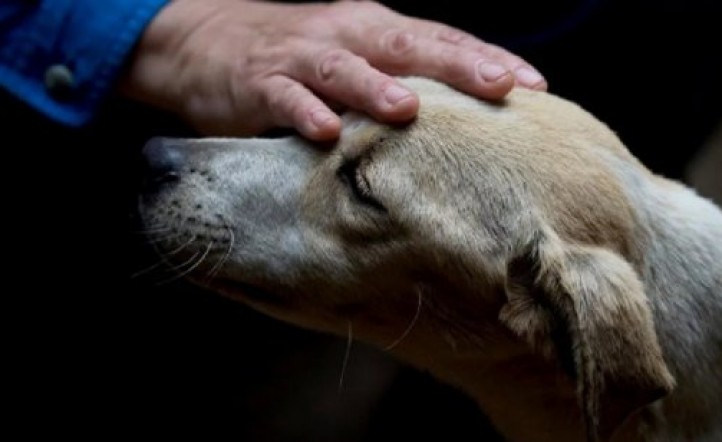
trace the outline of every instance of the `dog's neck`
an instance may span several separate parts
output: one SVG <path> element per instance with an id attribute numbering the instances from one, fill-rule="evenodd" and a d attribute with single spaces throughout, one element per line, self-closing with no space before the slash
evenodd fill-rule
<path id="1" fill-rule="evenodd" d="M 474 399 L 499 432 L 509 441 L 539 441 L 578 442 L 584 440 L 584 429 L 574 383 L 560 367 L 538 354 L 532 353 L 526 344 L 514 336 L 500 330 L 475 330 L 478 346 L 471 342 L 450 342 L 454 337 L 440 335 L 437 327 L 432 326 L 424 332 L 425 325 L 420 324 L 413 334 L 426 334 L 422 339 L 424 345 L 407 349 L 402 345 L 397 354 L 400 358 L 428 371 L 447 383 L 456 387 Z"/>
<path id="2" fill-rule="evenodd" d="M 458 376 L 463 384 L 462 388 L 469 392 L 477 401 L 480 407 L 499 431 L 510 441 L 529 441 L 534 440 L 545 441 L 576 442 L 584 440 L 584 429 L 574 384 L 558 367 L 537 355 L 533 355 L 525 351 L 513 357 L 492 362 L 488 361 L 469 362 L 455 366 L 454 376 Z"/>
<path id="3" fill-rule="evenodd" d="M 665 434 L 674 435 L 677 428 L 679 440 L 722 440 L 722 328 L 720 321 L 722 314 L 722 211 L 708 200 L 700 197 L 689 188 L 655 177 L 636 188 L 630 195 L 639 209 L 638 215 L 645 230 L 642 234 L 645 260 L 640 271 L 654 316 L 658 336 L 667 362 L 677 382 L 677 386 L 671 395 L 659 404 L 658 413 L 662 415 Z M 682 428 L 688 430 L 694 428 L 706 431 L 705 436 L 680 432 Z"/>
<path id="4" fill-rule="evenodd" d="M 722 355 L 718 344 L 722 341 L 722 327 L 718 326 L 722 310 L 722 212 L 715 206 L 682 186 L 652 177 L 634 196 L 640 222 L 643 259 L 638 269 L 650 302 L 659 339 L 677 384 L 672 394 L 630 418 L 615 436 L 614 441 L 691 440 L 702 441 L 722 440 L 722 426 L 719 413 L 722 408 Z M 452 351 L 442 342 L 424 347 L 420 353 L 399 356 L 430 370 L 440 378 L 459 387 L 475 398 L 497 428 L 510 441 L 584 441 L 584 430 L 574 384 L 557 365 L 529 350 L 525 343 L 502 334 L 495 337 L 495 345 L 467 354 Z M 488 332 L 479 331 L 479 341 L 488 341 Z M 434 341 L 431 330 L 423 342 Z"/>

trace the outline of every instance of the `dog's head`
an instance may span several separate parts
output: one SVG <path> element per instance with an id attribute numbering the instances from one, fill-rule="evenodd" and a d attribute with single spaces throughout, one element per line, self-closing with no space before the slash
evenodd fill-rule
<path id="1" fill-rule="evenodd" d="M 623 186 L 619 167 L 646 173 L 607 128 L 573 104 L 544 93 L 516 90 L 502 103 L 483 103 L 428 80 L 406 79 L 408 85 L 419 92 L 423 104 L 418 119 L 404 127 L 384 126 L 358 114 L 348 114 L 340 141 L 328 152 L 295 137 L 279 139 L 155 139 L 145 147 L 149 181 L 139 201 L 142 219 L 156 247 L 176 272 L 291 323 L 342 334 L 351 322 L 357 335 L 379 346 L 395 346 L 401 354 L 420 365 L 431 366 L 463 355 L 502 352 L 511 338 L 557 362 L 575 379 L 591 434 L 607 433 L 633 410 L 662 396 L 673 384 L 664 363 L 644 289 L 634 267 L 643 257 L 635 238 L 638 226 Z"/>

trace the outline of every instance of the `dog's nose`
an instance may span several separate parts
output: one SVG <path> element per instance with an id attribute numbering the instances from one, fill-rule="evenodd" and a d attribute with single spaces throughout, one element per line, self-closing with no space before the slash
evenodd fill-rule
<path id="1" fill-rule="evenodd" d="M 143 148 L 143 154 L 145 166 L 145 172 L 146 184 L 151 187 L 156 188 L 162 185 L 178 181 L 180 176 L 180 172 L 185 162 L 185 156 L 183 146 L 176 140 L 160 137 L 156 137 L 149 140 Z"/>

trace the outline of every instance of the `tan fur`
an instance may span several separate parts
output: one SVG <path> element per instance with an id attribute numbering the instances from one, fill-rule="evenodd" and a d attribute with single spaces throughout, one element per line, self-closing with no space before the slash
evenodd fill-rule
<path id="1" fill-rule="evenodd" d="M 405 79 L 422 96 L 419 119 L 404 127 L 386 127 L 358 114 L 347 114 L 341 139 L 330 153 L 325 153 L 296 138 L 273 140 L 206 139 L 181 141 L 188 164 L 176 185 L 142 200 L 141 212 L 147 225 L 166 225 L 177 236 L 156 242 L 172 263 L 208 251 L 189 277 L 287 322 L 343 335 L 351 321 L 356 337 L 384 349 L 393 344 L 392 354 L 469 392 L 509 441 L 716 441 L 722 436 L 722 220 L 720 210 L 688 189 L 650 174 L 608 128 L 574 104 L 546 93 L 517 89 L 502 103 L 484 103 L 425 79 Z M 384 210 L 357 196 L 345 180 L 348 176 Z"/>

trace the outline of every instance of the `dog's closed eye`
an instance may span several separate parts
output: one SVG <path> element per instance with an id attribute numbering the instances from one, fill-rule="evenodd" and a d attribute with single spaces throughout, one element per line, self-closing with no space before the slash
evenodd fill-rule
<path id="1" fill-rule="evenodd" d="M 364 174 L 364 169 L 361 158 L 354 158 L 343 163 L 337 171 L 337 175 L 350 191 L 358 202 L 379 211 L 386 213 L 387 209 L 382 205 L 374 195 L 369 181 Z"/>

